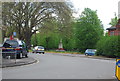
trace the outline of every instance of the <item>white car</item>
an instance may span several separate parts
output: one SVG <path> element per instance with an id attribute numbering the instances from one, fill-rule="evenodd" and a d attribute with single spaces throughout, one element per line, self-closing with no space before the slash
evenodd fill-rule
<path id="1" fill-rule="evenodd" d="M 1 47 L 4 45 L 0 44 L 0 48 Z"/>
<path id="2" fill-rule="evenodd" d="M 44 47 L 40 46 L 35 46 L 33 49 L 33 53 L 44 53 L 42 54 L 46 53 L 44 51 Z"/>

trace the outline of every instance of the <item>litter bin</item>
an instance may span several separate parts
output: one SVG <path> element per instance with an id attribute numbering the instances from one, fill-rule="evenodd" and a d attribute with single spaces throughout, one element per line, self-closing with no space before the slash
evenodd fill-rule
<path id="1" fill-rule="evenodd" d="M 116 59 L 116 73 L 115 73 L 118 80 L 119 81 L 120 81 L 120 58 L 118 59 Z"/>

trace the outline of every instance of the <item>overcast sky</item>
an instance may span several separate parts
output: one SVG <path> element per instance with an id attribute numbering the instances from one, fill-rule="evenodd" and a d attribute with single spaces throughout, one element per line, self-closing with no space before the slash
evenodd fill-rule
<path id="1" fill-rule="evenodd" d="M 84 9 L 85 8 L 89 8 L 93 10 L 97 10 L 97 13 L 99 18 L 102 22 L 103 26 L 104 24 L 104 29 L 108 28 L 109 27 L 110 27 L 109 23 L 111 20 L 111 18 L 114 18 L 114 14 L 115 12 L 118 16 L 118 3 L 120 0 L 71 0 L 74 6 L 78 12 L 78 14 L 74 16 L 78 17 L 80 14 Z"/>

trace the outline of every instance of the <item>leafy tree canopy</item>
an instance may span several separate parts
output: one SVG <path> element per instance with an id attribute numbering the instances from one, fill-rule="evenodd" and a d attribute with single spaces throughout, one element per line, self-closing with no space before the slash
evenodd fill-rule
<path id="1" fill-rule="evenodd" d="M 97 42 L 103 34 L 103 25 L 101 23 L 100 19 L 98 17 L 96 12 L 98 11 L 94 11 L 89 8 L 85 8 L 83 12 L 81 13 L 80 18 L 79 20 L 78 18 L 76 29 L 76 35 L 78 39 L 77 40 L 77 46 L 79 50 L 80 51 L 84 52 L 85 50 L 89 48 L 90 49 L 91 48 L 95 48 L 95 46 Z"/>
<path id="2" fill-rule="evenodd" d="M 70 22 L 70 21 L 72 17 L 72 8 L 71 4 L 69 4 L 66 2 L 62 2 L 56 3 L 58 2 L 51 2 L 53 3 L 49 2 L 5 2 L 3 3 L 2 4 L 2 14 L 3 12 L 2 18 L 4 27 L 6 27 L 6 30 L 7 36 L 11 35 L 13 31 L 17 32 L 17 37 L 22 40 L 25 40 L 28 46 L 30 46 L 31 36 L 42 27 L 45 25 L 45 22 L 50 20 L 54 18 L 55 20 L 60 22 L 61 26 L 59 27 L 63 27 L 61 29 L 67 26 L 65 24 Z M 56 16 L 53 16 L 54 15 Z"/>

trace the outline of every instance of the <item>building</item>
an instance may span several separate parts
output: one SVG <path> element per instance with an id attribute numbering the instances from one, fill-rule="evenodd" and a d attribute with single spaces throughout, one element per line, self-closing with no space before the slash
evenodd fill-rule
<path id="1" fill-rule="evenodd" d="M 120 35 L 120 0 L 118 3 L 118 17 L 119 19 L 117 24 L 113 27 L 107 28 L 108 32 L 108 35 L 111 36 L 116 36 Z"/>
<path id="2" fill-rule="evenodd" d="M 117 24 L 115 24 L 117 25 L 113 27 L 107 28 L 108 31 L 108 35 L 111 36 L 116 36 L 120 35 L 120 19 L 119 19 Z"/>

